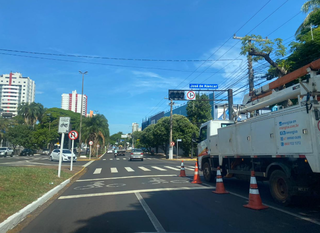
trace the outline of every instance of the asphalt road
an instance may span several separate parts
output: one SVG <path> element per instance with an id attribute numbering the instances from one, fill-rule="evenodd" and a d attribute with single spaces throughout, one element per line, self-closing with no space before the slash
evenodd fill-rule
<path id="1" fill-rule="evenodd" d="M 147 158 L 143 161 L 128 161 L 128 156 L 115 158 L 111 155 L 106 155 L 100 160 L 92 163 L 85 174 L 68 188 L 61 196 L 45 209 L 20 232 L 26 233 L 37 232 L 74 232 L 78 233 L 119 232 L 237 232 L 320 232 L 319 203 L 285 207 L 275 205 L 272 200 L 268 191 L 268 184 L 258 182 L 263 202 L 271 206 L 267 209 L 258 211 L 249 209 L 243 207 L 247 202 L 249 183 L 231 179 L 225 179 L 225 186 L 231 193 L 222 195 L 211 193 L 214 189 L 214 183 L 194 184 L 190 183 L 194 173 L 194 162 L 185 162 L 187 177 L 179 177 L 179 168 L 180 162 L 151 158 Z"/>

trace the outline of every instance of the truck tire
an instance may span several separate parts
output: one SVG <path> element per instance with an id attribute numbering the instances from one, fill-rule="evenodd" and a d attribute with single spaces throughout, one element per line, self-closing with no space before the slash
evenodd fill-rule
<path id="1" fill-rule="evenodd" d="M 285 206 L 290 204 L 292 196 L 292 186 L 293 188 L 292 181 L 287 177 L 286 173 L 281 170 L 276 170 L 272 172 L 272 173 L 269 180 L 270 186 L 270 191 L 273 198 L 276 202 Z"/>
<path id="2" fill-rule="evenodd" d="M 7 157 L 7 153 L 5 153 L 4 157 Z"/>
<path id="3" fill-rule="evenodd" d="M 211 170 L 209 162 L 205 162 L 203 165 L 203 175 L 206 181 L 210 182 L 214 180 L 214 175 L 211 171 Z"/>

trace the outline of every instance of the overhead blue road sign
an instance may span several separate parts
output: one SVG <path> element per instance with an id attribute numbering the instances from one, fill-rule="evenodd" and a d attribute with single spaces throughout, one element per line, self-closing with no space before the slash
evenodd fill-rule
<path id="1" fill-rule="evenodd" d="M 193 88 L 204 89 L 218 89 L 218 84 L 189 84 L 189 88 Z"/>

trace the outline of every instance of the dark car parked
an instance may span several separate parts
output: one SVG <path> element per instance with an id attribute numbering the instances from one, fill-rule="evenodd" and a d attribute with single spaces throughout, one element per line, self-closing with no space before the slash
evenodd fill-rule
<path id="1" fill-rule="evenodd" d="M 28 148 L 24 149 L 23 149 L 20 154 L 20 156 L 33 156 L 34 155 L 34 151 L 30 149 L 26 149 Z"/>

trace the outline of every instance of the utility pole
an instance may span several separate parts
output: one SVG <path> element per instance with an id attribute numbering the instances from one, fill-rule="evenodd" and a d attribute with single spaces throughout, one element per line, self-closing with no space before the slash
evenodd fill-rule
<path id="1" fill-rule="evenodd" d="M 248 76 L 249 84 L 249 93 L 251 94 L 254 88 L 254 73 L 252 63 L 252 56 L 248 54 L 247 58 L 248 60 L 248 72 L 249 78 Z M 248 41 L 249 46 L 251 49 L 251 41 L 266 41 L 269 39 L 263 39 L 249 38 Z M 241 40 L 245 37 L 238 37 L 235 35 L 234 34 L 233 39 L 237 39 Z M 251 117 L 253 117 L 253 113 L 251 111 L 250 116 Z"/>
<path id="2" fill-rule="evenodd" d="M 172 112 L 173 106 L 174 104 L 172 99 L 169 101 L 171 101 L 170 104 L 170 129 L 169 144 L 169 159 L 173 159 L 173 146 L 171 145 L 172 139 Z"/>
<path id="3" fill-rule="evenodd" d="M 83 95 L 84 81 L 84 75 L 88 73 L 87 71 L 83 72 L 79 71 L 80 74 L 82 74 L 82 91 L 81 102 L 80 117 L 80 122 L 79 137 L 79 144 L 80 148 L 79 153 L 79 158 L 81 154 L 81 153 L 82 137 L 81 139 L 82 127 L 82 119 L 83 103 L 83 99 L 84 95 L 83 97 L 84 93 Z"/>

